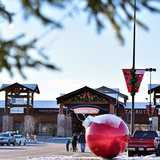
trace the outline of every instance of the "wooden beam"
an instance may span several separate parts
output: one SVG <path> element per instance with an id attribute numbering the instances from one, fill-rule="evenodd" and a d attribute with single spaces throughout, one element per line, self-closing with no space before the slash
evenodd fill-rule
<path id="1" fill-rule="evenodd" d="M 28 97 L 28 93 L 27 95 L 8 95 L 8 97 L 13 98 L 27 98 Z M 31 98 L 33 97 L 29 95 L 30 99 Z"/>
<path id="2" fill-rule="evenodd" d="M 31 106 L 32 104 L 31 111 L 31 116 L 33 116 L 33 93 L 30 94 L 32 94 L 31 99 Z"/>
<path id="3" fill-rule="evenodd" d="M 154 98 L 153 96 L 154 105 L 156 105 L 156 92 L 154 90 Z"/>
<path id="4" fill-rule="evenodd" d="M 60 105 L 59 114 L 63 114 L 63 103 L 60 103 Z"/>
<path id="5" fill-rule="evenodd" d="M 9 104 L 6 106 L 13 107 L 27 107 L 28 105 L 26 104 Z M 33 106 L 29 104 L 29 106 L 29 107 Z"/>
<path id="6" fill-rule="evenodd" d="M 160 95 L 154 95 L 154 98 L 160 98 Z"/>
<path id="7" fill-rule="evenodd" d="M 7 99 L 8 92 L 6 90 L 5 95 L 5 115 L 8 115 L 8 108 L 7 104 L 8 98 Z"/>
<path id="8" fill-rule="evenodd" d="M 29 105 L 30 107 L 29 102 L 29 91 L 27 94 L 27 115 L 29 115 Z"/>
<path id="9" fill-rule="evenodd" d="M 114 114 L 113 111 L 113 106 L 114 108 L 113 104 L 110 104 L 109 108 L 110 107 L 109 115 L 110 114 Z"/>

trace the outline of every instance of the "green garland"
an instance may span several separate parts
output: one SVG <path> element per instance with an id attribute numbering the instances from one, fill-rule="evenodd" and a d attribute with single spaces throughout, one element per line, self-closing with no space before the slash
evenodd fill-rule
<path id="1" fill-rule="evenodd" d="M 131 77 L 131 96 L 135 95 L 135 89 L 136 89 L 135 85 L 137 81 L 136 74 L 135 75 L 136 70 L 135 69 L 131 69 L 130 71 Z"/>
<path id="2" fill-rule="evenodd" d="M 69 99 L 69 102 L 105 102 L 105 98 L 101 98 L 96 95 L 89 93 L 90 99 L 86 96 L 87 97 L 83 98 L 84 97 L 84 93 L 80 94 L 79 94 L 75 97 Z"/>

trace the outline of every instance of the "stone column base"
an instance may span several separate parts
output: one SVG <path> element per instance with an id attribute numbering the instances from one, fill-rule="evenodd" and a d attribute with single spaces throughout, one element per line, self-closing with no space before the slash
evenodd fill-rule
<path id="1" fill-rule="evenodd" d="M 57 136 L 60 137 L 65 137 L 65 115 L 63 114 L 58 114 L 57 119 Z"/>
<path id="2" fill-rule="evenodd" d="M 33 134 L 32 132 L 34 132 L 33 128 L 34 126 L 33 126 L 34 124 L 33 123 L 34 123 L 34 117 L 31 117 L 30 115 L 28 115 L 24 117 L 24 134 L 26 135 L 26 134 L 30 134 L 30 135 Z M 33 126 L 33 127 L 32 127 Z M 33 131 L 32 130 L 33 130 Z"/>
<path id="3" fill-rule="evenodd" d="M 9 131 L 13 131 L 14 129 L 14 125 L 13 127 L 14 123 L 13 118 L 12 116 L 4 115 L 3 118 L 3 124 L 2 131 L 4 132 Z"/>
<path id="4" fill-rule="evenodd" d="M 66 118 L 65 123 L 66 123 L 65 128 L 65 130 L 66 134 L 65 132 L 66 137 L 71 137 L 72 135 L 72 118 L 69 116 L 65 116 L 65 120 Z"/>
<path id="5" fill-rule="evenodd" d="M 158 130 L 158 117 L 154 116 L 156 117 L 152 117 L 152 129 L 154 130 Z"/>
<path id="6" fill-rule="evenodd" d="M 63 114 L 58 114 L 57 121 L 57 136 L 60 137 L 72 136 L 72 118 L 70 116 L 66 116 Z"/>

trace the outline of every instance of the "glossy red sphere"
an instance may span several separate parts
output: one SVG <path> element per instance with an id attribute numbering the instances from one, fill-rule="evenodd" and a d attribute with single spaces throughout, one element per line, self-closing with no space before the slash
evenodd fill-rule
<path id="1" fill-rule="evenodd" d="M 123 153 L 126 148 L 127 148 L 129 140 L 129 131 L 127 126 L 124 121 L 120 118 L 116 116 L 108 114 L 104 114 L 106 115 L 101 115 L 96 117 L 92 117 L 91 123 L 89 125 L 86 129 L 86 142 L 90 150 L 96 155 L 103 158 L 112 158 L 117 156 Z"/>

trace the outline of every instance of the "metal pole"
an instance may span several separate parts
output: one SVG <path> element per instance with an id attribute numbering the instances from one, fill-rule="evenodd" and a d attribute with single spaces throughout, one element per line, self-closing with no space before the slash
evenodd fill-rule
<path id="1" fill-rule="evenodd" d="M 151 105 L 151 70 L 150 72 L 150 107 Z"/>
<path id="2" fill-rule="evenodd" d="M 150 103 L 149 107 L 150 107 L 149 109 L 151 110 L 151 70 L 150 71 Z M 150 130 L 151 128 L 151 120 L 150 122 Z"/>
<path id="3" fill-rule="evenodd" d="M 146 68 L 145 70 L 149 72 L 150 72 L 150 87 L 149 91 L 150 97 L 149 107 L 149 111 L 150 115 L 149 113 L 149 118 L 150 130 L 152 127 L 151 128 L 152 122 L 152 110 L 151 97 L 151 73 L 152 71 L 156 71 L 156 69 L 154 68 Z"/>
<path id="4" fill-rule="evenodd" d="M 133 65 L 132 69 L 135 70 L 135 30 L 136 32 L 135 28 L 136 16 L 136 0 L 134 0 L 134 19 L 133 34 Z M 134 130 L 134 95 L 132 95 L 132 101 L 131 116 L 131 134 L 133 134 Z"/>

